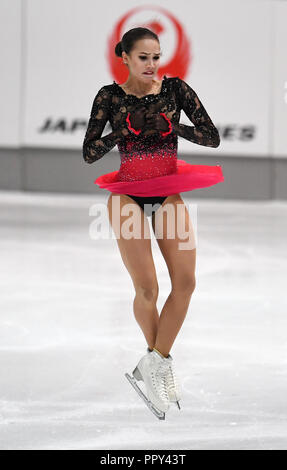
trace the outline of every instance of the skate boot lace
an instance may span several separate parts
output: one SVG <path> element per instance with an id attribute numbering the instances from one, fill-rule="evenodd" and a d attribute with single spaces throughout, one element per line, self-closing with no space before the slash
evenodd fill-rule
<path id="1" fill-rule="evenodd" d="M 153 382 L 155 386 L 155 379 L 157 383 L 157 385 L 156 389 L 157 389 L 160 396 L 164 401 L 168 401 L 169 400 L 168 395 L 168 391 L 166 387 L 166 381 L 165 379 L 168 367 L 166 363 L 160 363 L 155 374 L 152 374 L 153 378 Z"/>
<path id="2" fill-rule="evenodd" d="M 178 383 L 177 378 L 175 374 L 173 369 L 172 364 L 170 364 L 166 372 L 165 381 L 166 379 L 166 387 L 169 393 L 174 393 L 176 394 L 178 390 Z"/>

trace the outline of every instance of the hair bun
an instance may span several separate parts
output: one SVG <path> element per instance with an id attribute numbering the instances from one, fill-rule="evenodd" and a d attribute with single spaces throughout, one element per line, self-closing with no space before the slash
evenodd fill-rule
<path id="1" fill-rule="evenodd" d="M 115 49 L 115 53 L 118 57 L 122 57 L 122 54 L 123 50 L 121 41 L 119 41 L 116 46 Z"/>

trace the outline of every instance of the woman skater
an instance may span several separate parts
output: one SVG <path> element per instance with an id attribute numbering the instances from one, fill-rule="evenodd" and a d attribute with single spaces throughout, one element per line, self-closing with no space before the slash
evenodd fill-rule
<path id="1" fill-rule="evenodd" d="M 159 38 L 154 32 L 146 28 L 137 27 L 125 33 L 115 49 L 116 55 L 122 58 L 130 73 L 124 84 L 114 83 L 101 88 L 95 97 L 83 145 L 83 158 L 88 163 L 96 162 L 117 145 L 120 153 L 121 163 L 119 170 L 98 177 L 94 183 L 111 192 L 108 202 L 109 221 L 117 235 L 117 243 L 124 263 L 132 279 L 135 290 L 134 315 L 144 334 L 149 349 L 133 371 L 133 378 L 129 377 L 130 381 L 143 380 L 146 386 L 150 409 L 162 420 L 170 402 L 177 402 L 179 408 L 180 390 L 174 370 L 170 350 L 184 321 L 195 285 L 196 248 L 180 249 L 181 239 L 176 232 L 172 239 L 168 235 L 171 224 L 183 232 L 192 233 L 192 226 L 187 209 L 179 193 L 224 182 L 221 166 L 191 165 L 177 158 L 178 135 L 193 143 L 209 147 L 218 147 L 220 143 L 219 133 L 194 90 L 183 80 L 178 77 L 165 77 L 161 80 L 156 80 L 161 55 Z M 172 288 L 160 315 L 157 310 L 158 284 L 151 248 L 151 242 L 147 217 L 151 217 L 152 228 L 159 247 L 168 267 Z M 136 223 L 141 237 L 126 237 L 121 231 L 127 218 L 123 210 L 127 203 L 137 210 Z M 194 126 L 179 124 L 181 110 L 183 110 Z M 111 133 L 101 138 L 104 127 L 109 119 L 112 129 Z M 168 207 L 173 217 L 168 217 L 163 210 Z M 160 230 L 158 219 L 162 214 Z M 113 204 L 118 197 L 119 204 Z"/>

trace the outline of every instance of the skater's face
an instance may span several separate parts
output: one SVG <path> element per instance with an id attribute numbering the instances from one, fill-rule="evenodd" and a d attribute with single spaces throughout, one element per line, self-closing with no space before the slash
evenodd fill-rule
<path id="1" fill-rule="evenodd" d="M 127 55 L 124 51 L 122 55 L 124 61 L 127 65 L 130 73 L 130 77 L 132 77 L 147 83 L 155 78 L 160 64 L 160 58 L 161 54 L 160 46 L 157 40 L 151 39 L 143 39 L 137 41 L 129 55 Z M 148 71 L 154 72 L 151 75 L 145 75 L 144 73 Z"/>

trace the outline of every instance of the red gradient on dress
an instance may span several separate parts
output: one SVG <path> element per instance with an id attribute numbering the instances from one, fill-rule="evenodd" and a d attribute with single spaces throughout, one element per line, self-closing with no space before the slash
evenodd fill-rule
<path id="1" fill-rule="evenodd" d="M 211 186 L 224 181 L 224 177 L 222 172 L 221 165 L 212 166 L 208 165 L 192 165 L 182 160 L 177 159 L 176 164 L 175 171 L 171 173 L 162 176 L 152 177 L 148 179 L 133 181 L 119 181 L 119 171 L 115 171 L 98 177 L 95 182 L 99 187 L 120 194 L 129 194 L 137 196 L 166 196 L 186 191 L 194 190 L 199 188 Z M 132 164 L 131 169 L 136 173 L 137 169 L 136 158 Z"/>

